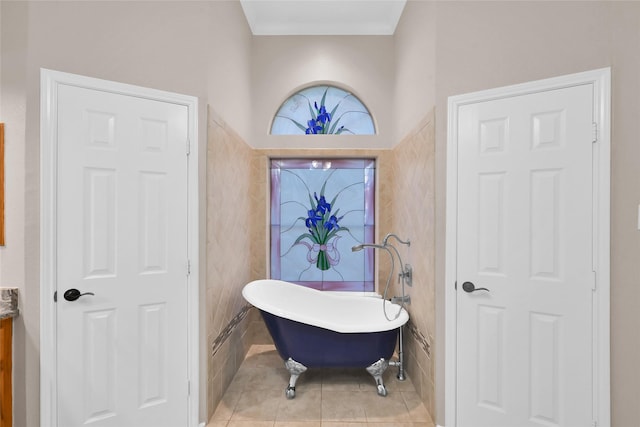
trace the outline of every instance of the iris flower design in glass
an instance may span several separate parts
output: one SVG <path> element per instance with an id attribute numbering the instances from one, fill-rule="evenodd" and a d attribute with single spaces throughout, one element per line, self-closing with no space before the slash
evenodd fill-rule
<path id="1" fill-rule="evenodd" d="M 295 244 L 306 246 L 309 251 L 306 258 L 312 263 L 315 259 L 317 269 L 325 271 L 338 264 L 340 260 L 337 248 L 337 242 L 340 237 L 339 232 L 344 231 L 349 232 L 348 228 L 339 226 L 338 221 L 343 217 L 337 218 L 336 215 L 340 209 L 335 209 L 335 215 L 331 213 L 331 208 L 335 203 L 337 196 L 333 199 L 331 203 L 327 203 L 324 193 L 326 181 L 320 193 L 320 199 L 315 192 L 312 200 L 310 195 L 309 199 L 311 207 L 306 218 L 301 217 L 298 219 L 304 219 L 308 232 L 302 234 L 296 239 Z"/>
<path id="2" fill-rule="evenodd" d="M 373 160 L 350 159 L 312 160 L 281 159 L 271 161 L 271 277 L 323 290 L 373 290 L 374 268 L 372 251 L 351 252 L 351 247 L 364 242 L 372 242 L 374 238 L 373 207 L 375 189 L 374 184 L 375 166 Z"/>
<path id="3" fill-rule="evenodd" d="M 335 134 L 374 135 L 375 131 L 374 123 L 368 110 L 356 96 L 342 89 L 332 86 L 322 85 L 307 88 L 298 92 L 286 100 L 279 109 L 272 123 L 271 134 L 275 135 L 316 134 Z"/>

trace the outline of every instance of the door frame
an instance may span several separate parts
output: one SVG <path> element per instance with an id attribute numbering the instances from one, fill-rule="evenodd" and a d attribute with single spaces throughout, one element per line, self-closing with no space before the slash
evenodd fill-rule
<path id="1" fill-rule="evenodd" d="M 457 199 L 458 177 L 457 163 L 458 139 L 457 129 L 459 108 L 465 105 L 498 99 L 582 85 L 592 85 L 594 92 L 594 108 L 593 115 L 597 131 L 597 142 L 593 144 L 593 211 L 594 217 L 593 232 L 594 240 L 593 267 L 596 274 L 596 289 L 593 294 L 592 310 L 593 314 L 593 417 L 599 427 L 610 427 L 610 215 L 610 116 L 611 68 L 604 68 L 596 70 L 449 97 L 448 102 L 447 147 L 445 269 L 445 301 L 444 398 L 445 420 L 447 426 L 456 426 L 457 402 L 456 379 L 457 365 L 457 308 L 455 287 L 457 266 Z"/>
<path id="2" fill-rule="evenodd" d="M 56 347 L 57 337 L 56 304 L 53 297 L 57 289 L 56 252 L 57 243 L 56 228 L 56 213 L 57 193 L 56 188 L 57 166 L 57 104 L 59 87 L 67 85 L 187 106 L 188 111 L 188 139 L 189 149 L 188 180 L 188 219 L 187 254 L 188 259 L 187 294 L 188 325 L 187 346 L 189 392 L 188 409 L 188 427 L 197 427 L 199 417 L 199 310 L 198 299 L 199 277 L 199 253 L 198 140 L 198 101 L 195 97 L 72 74 L 41 68 L 40 140 L 40 303 L 40 426 L 57 426 L 57 360 Z"/>

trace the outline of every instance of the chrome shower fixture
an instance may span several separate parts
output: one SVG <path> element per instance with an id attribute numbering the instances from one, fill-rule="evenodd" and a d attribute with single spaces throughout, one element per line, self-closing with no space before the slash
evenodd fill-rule
<path id="1" fill-rule="evenodd" d="M 394 252 L 397 257 L 400 264 L 400 270 L 398 280 L 398 284 L 402 280 L 402 285 L 412 286 L 413 272 L 410 264 L 403 264 L 401 257 L 397 248 L 387 241 L 392 237 L 395 238 L 399 243 L 410 246 L 410 240 L 402 240 L 395 233 L 390 233 L 386 235 L 381 244 L 366 243 L 355 245 L 351 249 L 354 253 L 368 247 L 386 250 L 390 255 L 392 263 L 392 273 L 395 266 L 394 258 L 389 248 L 393 249 Z"/>
<path id="2" fill-rule="evenodd" d="M 408 264 L 403 264 L 399 253 L 397 249 L 392 245 L 388 242 L 389 238 L 393 237 L 400 243 L 409 246 L 411 243 L 409 239 L 405 241 L 401 239 L 394 233 L 388 233 L 383 240 L 383 245 L 392 247 L 396 253 L 397 256 L 400 263 L 400 270 L 398 282 L 401 280 L 405 281 L 402 283 L 412 287 L 412 267 Z"/>
<path id="3" fill-rule="evenodd" d="M 359 244 L 352 247 L 352 251 L 356 252 L 368 247 L 372 248 L 385 250 L 389 254 L 391 261 L 391 269 L 385 287 L 383 295 L 383 312 L 388 321 L 392 321 L 387 314 L 385 302 L 387 299 L 387 294 L 390 283 L 394 273 L 395 265 L 395 257 L 397 257 L 400 265 L 400 272 L 398 276 L 398 280 L 401 285 L 402 296 L 395 296 L 390 299 L 391 303 L 398 304 L 403 308 L 411 302 L 410 296 L 405 294 L 405 284 L 412 287 L 412 280 L 413 276 L 412 267 L 408 264 L 403 263 L 399 252 L 397 248 L 389 242 L 389 238 L 394 238 L 401 244 L 410 246 L 410 240 L 403 241 L 396 234 L 390 233 L 386 235 L 381 244 L 367 243 Z M 403 337 L 403 328 L 399 327 L 399 360 L 389 362 L 389 365 L 398 367 L 398 373 L 397 378 L 402 381 L 405 380 L 404 364 Z M 401 310 L 398 310 L 398 314 L 396 317 L 400 314 Z"/>
<path id="4" fill-rule="evenodd" d="M 405 285 L 412 286 L 412 280 L 413 276 L 412 267 L 408 264 L 404 264 L 397 248 L 389 242 L 389 238 L 394 238 L 398 243 L 405 245 L 410 246 L 410 240 L 403 240 L 393 233 L 389 233 L 383 239 L 382 244 L 368 243 L 364 243 L 356 245 L 351 248 L 354 253 L 365 248 L 372 248 L 385 250 L 388 253 L 391 260 L 391 268 L 389 276 L 387 280 L 383 295 L 383 299 L 387 300 L 387 292 L 395 270 L 395 259 L 398 259 L 400 271 L 398 275 L 398 283 L 402 283 L 402 297 L 394 297 L 390 300 L 395 303 L 399 302 L 403 308 L 405 304 L 410 303 L 410 298 L 405 293 Z"/>
<path id="5" fill-rule="evenodd" d="M 399 274 L 399 282 L 401 279 L 405 279 L 407 287 L 408 286 L 412 286 L 412 281 L 413 273 L 412 268 L 410 264 L 405 264 L 403 269 L 402 270 Z"/>

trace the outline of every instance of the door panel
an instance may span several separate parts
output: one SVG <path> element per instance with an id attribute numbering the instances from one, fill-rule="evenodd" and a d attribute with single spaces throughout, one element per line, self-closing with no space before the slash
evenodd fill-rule
<path id="1" fill-rule="evenodd" d="M 59 91 L 58 111 L 57 254 L 57 287 L 58 426 L 70 427 L 83 425 L 120 427 L 171 426 L 187 425 L 188 412 L 187 329 L 187 153 L 188 112 L 186 106 L 72 86 L 62 85 Z M 93 294 L 68 302 L 62 294 L 70 288 Z"/>
<path id="2" fill-rule="evenodd" d="M 505 323 L 505 308 L 479 304 L 477 311 L 477 335 L 483 344 L 478 347 L 478 383 L 477 396 L 478 404 L 493 410 L 504 411 L 505 407 L 504 383 L 506 378 L 505 371 Z"/>
<path id="3" fill-rule="evenodd" d="M 549 423 L 559 424 L 558 415 L 559 411 L 558 404 L 560 400 L 559 391 L 559 379 L 564 373 L 559 371 L 560 365 L 560 346 L 558 342 L 561 322 L 561 316 L 536 313 L 531 313 L 529 322 L 531 326 L 530 337 L 530 344 L 531 352 L 530 356 L 531 364 L 529 376 L 531 380 L 529 394 L 531 398 L 530 407 L 532 420 Z"/>
<path id="4" fill-rule="evenodd" d="M 117 346 L 116 333 L 116 310 L 110 309 L 84 313 L 82 321 L 84 325 L 83 332 L 83 343 L 82 356 L 83 376 L 82 389 L 86 403 L 84 407 L 84 419 L 89 424 L 104 418 L 113 417 L 116 413 L 116 350 Z M 70 365 L 66 367 L 67 372 L 77 366 Z"/>
<path id="5" fill-rule="evenodd" d="M 479 224 L 477 253 L 478 261 L 478 269 L 480 273 L 497 275 L 504 275 L 505 263 L 505 249 L 504 198 L 505 173 L 483 173 L 478 176 L 478 207 L 477 211 Z"/>
<path id="6" fill-rule="evenodd" d="M 592 311 L 593 255 L 592 192 L 592 85 L 579 86 L 464 105 L 459 108 L 458 130 L 457 355 L 457 391 L 458 425 L 463 427 L 564 426 L 590 425 L 592 417 Z M 485 290 L 465 292 L 460 284 L 468 281 Z"/>

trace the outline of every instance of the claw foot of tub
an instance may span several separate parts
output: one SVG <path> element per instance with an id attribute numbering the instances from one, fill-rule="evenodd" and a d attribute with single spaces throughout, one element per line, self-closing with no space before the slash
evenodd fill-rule
<path id="1" fill-rule="evenodd" d="M 285 391 L 285 394 L 287 399 L 291 399 L 295 398 L 295 387 L 288 386 Z"/>
<path id="2" fill-rule="evenodd" d="M 307 370 L 307 367 L 296 361 L 290 358 L 285 362 L 285 367 L 290 374 L 289 384 L 285 391 L 286 398 L 291 399 L 295 398 L 295 385 L 299 376 Z"/>
<path id="3" fill-rule="evenodd" d="M 381 384 L 379 385 L 377 385 L 377 393 L 379 396 L 386 397 L 387 395 L 387 391 L 385 386 Z"/>
<path id="4" fill-rule="evenodd" d="M 368 367 L 366 369 L 369 374 L 373 376 L 373 377 L 376 382 L 378 396 L 379 395 L 383 397 L 387 396 L 387 391 L 384 385 L 382 377 L 383 373 L 385 372 L 389 365 L 388 361 L 382 358 L 377 361 Z"/>

